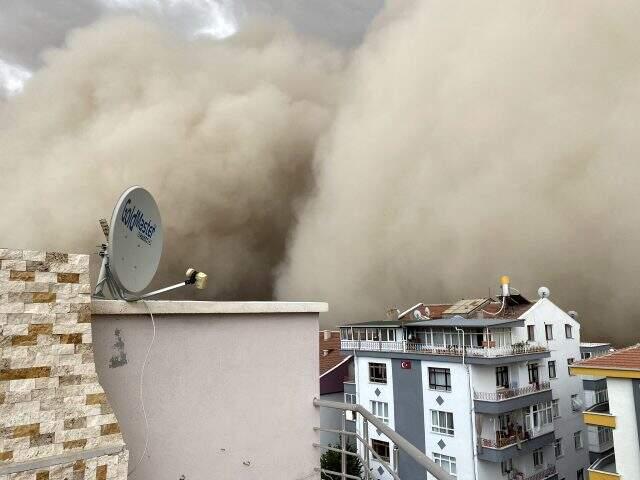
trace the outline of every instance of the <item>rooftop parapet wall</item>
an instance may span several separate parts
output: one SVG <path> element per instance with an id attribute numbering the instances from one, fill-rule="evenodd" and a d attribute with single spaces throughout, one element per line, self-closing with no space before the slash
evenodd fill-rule
<path id="1" fill-rule="evenodd" d="M 92 479 L 101 480 L 126 478 L 128 456 L 118 423 L 96 374 L 92 342 L 89 267 L 89 256 L 52 252 L 0 249 L 0 480 Z"/>

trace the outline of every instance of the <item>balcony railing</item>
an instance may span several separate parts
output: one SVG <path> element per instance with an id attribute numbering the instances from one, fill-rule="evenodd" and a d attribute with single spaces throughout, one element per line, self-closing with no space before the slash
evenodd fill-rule
<path id="1" fill-rule="evenodd" d="M 501 389 L 495 392 L 474 392 L 474 397 L 476 400 L 493 401 L 502 401 L 538 392 L 551 389 L 549 381 L 545 381 L 528 385 L 523 387 L 515 388 L 509 388 Z"/>
<path id="2" fill-rule="evenodd" d="M 508 432 L 502 431 L 497 431 L 494 438 L 488 438 L 482 437 L 481 440 L 482 447 L 497 449 L 505 448 L 516 444 L 520 442 L 527 441 L 540 435 L 542 435 L 553 431 L 553 423 L 550 423 L 531 430 L 524 430 L 521 425 L 516 425 L 513 430 Z"/>
<path id="3" fill-rule="evenodd" d="M 395 480 L 401 480 L 398 473 L 398 451 L 402 451 L 437 480 L 455 480 L 453 476 L 448 473 L 438 464 L 362 406 L 357 404 L 349 404 L 324 400 L 314 399 L 313 404 L 317 407 L 323 407 L 342 411 L 342 428 L 339 430 L 317 427 L 313 430 L 339 434 L 341 443 L 340 448 L 315 443 L 314 447 L 336 452 L 341 454 L 341 472 L 329 470 L 320 467 L 316 469 L 323 479 L 344 479 L 362 480 L 361 476 L 347 473 L 347 456 L 355 456 L 360 460 L 363 466 L 363 474 L 365 480 L 376 478 L 371 471 L 371 462 L 375 461 Z M 370 444 L 369 429 L 369 424 L 393 442 L 393 462 L 379 456 Z M 358 432 L 350 432 L 346 429 L 344 412 L 351 412 L 361 417 L 362 435 Z M 363 456 L 358 453 L 348 451 L 346 445 L 346 436 L 354 436 L 359 443 Z"/>
<path id="4" fill-rule="evenodd" d="M 417 353 L 423 354 L 440 355 L 469 356 L 474 357 L 495 358 L 526 354 L 547 352 L 548 348 L 544 345 L 532 343 L 515 344 L 508 346 L 478 347 L 462 347 L 454 345 L 448 346 L 440 346 L 409 342 L 405 341 L 383 341 L 361 340 L 341 340 L 341 350 L 348 350 Z"/>
<path id="5" fill-rule="evenodd" d="M 556 474 L 556 465 L 549 465 L 548 467 L 533 474 L 529 476 L 525 476 L 525 474 L 521 472 L 515 472 L 514 477 L 513 475 L 513 480 L 543 480 L 555 474 Z"/>

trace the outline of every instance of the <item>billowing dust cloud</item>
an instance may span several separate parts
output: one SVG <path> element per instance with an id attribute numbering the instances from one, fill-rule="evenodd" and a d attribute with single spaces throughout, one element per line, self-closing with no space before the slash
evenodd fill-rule
<path id="1" fill-rule="evenodd" d="M 592 0 L 491 3 L 476 1 L 391 2 L 345 69 L 343 54 L 300 37 L 282 26 L 252 27 L 225 42 L 183 43 L 171 35 L 136 20 L 109 21 L 72 35 L 65 49 L 48 55 L 46 66 L 4 110 L 0 138 L 2 161 L 2 243 L 10 246 L 91 251 L 100 239 L 95 218 L 106 215 L 119 193 L 129 184 L 144 184 L 157 196 L 168 231 L 161 281 L 173 278 L 188 264 L 209 272 L 214 287 L 206 294 L 211 298 L 266 299 L 328 300 L 331 309 L 324 326 L 382 317 L 388 306 L 407 307 L 419 301 L 442 302 L 494 293 L 499 275 L 510 274 L 514 286 L 533 299 L 538 285 L 550 286 L 553 300 L 580 313 L 587 337 L 634 343 L 635 298 L 640 218 L 636 190 L 639 178 L 640 137 L 635 128 L 640 107 L 640 3 L 622 0 L 613 6 Z"/>
<path id="2" fill-rule="evenodd" d="M 321 298 L 330 301 L 331 317 L 336 323 L 383 318 L 384 309 L 393 305 L 407 308 L 420 301 L 444 302 L 496 293 L 500 274 L 511 274 L 513 285 L 534 300 L 538 286 L 548 286 L 556 303 L 580 313 L 586 338 L 608 338 L 626 344 L 637 341 L 636 314 L 639 264 L 640 212 L 638 197 L 640 138 L 637 127 L 640 110 L 640 3 L 628 1 L 611 4 L 581 0 L 560 2 L 414 1 L 410 7 L 393 12 L 371 33 L 353 63 L 338 114 L 316 160 L 320 167 L 315 194 L 301 213 L 277 293 L 284 298 Z"/>
<path id="3" fill-rule="evenodd" d="M 157 197 L 166 230 L 162 269 L 157 284 L 180 281 L 188 265 L 210 272 L 213 287 L 207 294 L 219 298 L 269 298 L 272 294 L 273 272 L 283 256 L 296 202 L 312 183 L 311 164 L 317 138 L 328 127 L 334 113 L 338 78 L 344 62 L 338 53 L 299 38 L 283 25 L 255 26 L 225 42 L 206 40 L 188 43 L 154 26 L 133 18 L 111 20 L 72 34 L 65 49 L 47 54 L 46 67 L 37 73 L 23 94 L 13 99 L 4 113 L 0 141 L 2 155 L 1 224 L 3 245 L 94 252 L 101 240 L 96 219 L 110 216 L 114 201 L 128 185 L 142 184 Z"/>

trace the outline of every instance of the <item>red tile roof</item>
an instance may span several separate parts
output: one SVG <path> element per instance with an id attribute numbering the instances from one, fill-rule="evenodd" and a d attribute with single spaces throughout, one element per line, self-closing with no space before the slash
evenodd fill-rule
<path id="1" fill-rule="evenodd" d="M 532 303 L 522 297 L 522 304 L 514 304 L 513 300 L 510 304 L 505 305 L 505 308 L 501 310 L 502 306 L 502 300 L 486 299 L 488 303 L 484 303 L 479 307 L 467 314 L 460 315 L 466 318 L 478 318 L 484 316 L 484 318 L 490 318 L 514 320 L 519 318 L 523 314 L 532 307 Z M 450 317 L 454 315 L 443 313 L 455 304 L 431 304 L 427 305 L 421 304 L 405 314 L 402 318 L 408 321 L 413 321 L 413 311 L 419 310 L 422 315 L 425 315 L 425 307 L 429 308 L 429 319 L 440 319 L 446 316 Z M 501 312 L 494 317 L 492 316 L 498 312 Z"/>
<path id="2" fill-rule="evenodd" d="M 640 343 L 632 346 L 621 349 L 605 355 L 594 357 L 575 363 L 573 366 L 593 368 L 618 369 L 631 370 L 640 370 Z"/>
<path id="3" fill-rule="evenodd" d="M 319 373 L 322 375 L 333 368 L 345 361 L 349 357 L 345 357 L 341 352 L 340 347 L 340 332 L 336 331 L 327 332 L 330 334 L 329 338 L 325 341 L 325 331 L 319 331 L 319 367 L 320 365 Z M 327 351 L 325 356 L 324 351 Z"/>

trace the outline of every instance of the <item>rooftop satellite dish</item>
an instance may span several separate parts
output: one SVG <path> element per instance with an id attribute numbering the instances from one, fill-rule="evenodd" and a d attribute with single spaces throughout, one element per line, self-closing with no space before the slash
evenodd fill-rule
<path id="1" fill-rule="evenodd" d="M 538 294 L 540 298 L 548 298 L 550 295 L 550 290 L 546 287 L 543 286 L 538 289 Z"/>
<path id="2" fill-rule="evenodd" d="M 143 187 L 135 186 L 126 190 L 119 199 L 114 209 L 110 225 L 102 218 L 100 224 L 108 243 L 102 245 L 100 254 L 103 259 L 101 270 L 94 296 L 104 299 L 104 288 L 107 287 L 112 297 L 129 301 L 137 300 L 189 284 L 195 283 L 197 288 L 205 288 L 207 275 L 190 268 L 186 273 L 187 279 L 181 283 L 143 295 L 139 295 L 153 280 L 160 261 L 163 244 L 163 233 L 161 219 L 158 207 L 152 195 Z"/>

